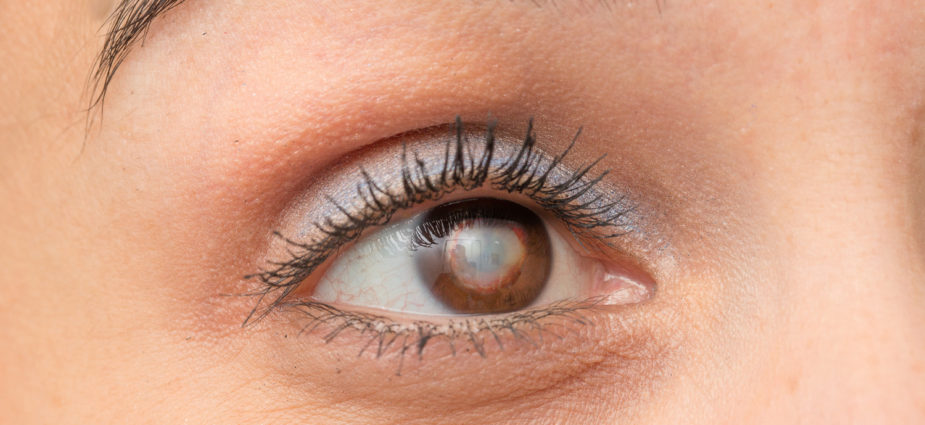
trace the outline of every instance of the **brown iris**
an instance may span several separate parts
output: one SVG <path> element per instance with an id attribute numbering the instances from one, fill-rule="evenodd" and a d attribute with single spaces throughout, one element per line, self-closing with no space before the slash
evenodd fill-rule
<path id="1" fill-rule="evenodd" d="M 498 313 L 521 309 L 531 304 L 544 288 L 550 269 L 550 241 L 542 220 L 530 210 L 516 203 L 494 199 L 482 198 L 450 203 L 435 208 L 428 213 L 417 227 L 416 236 L 430 255 L 422 255 L 418 264 L 421 275 L 427 279 L 435 296 L 449 307 L 461 313 Z"/>

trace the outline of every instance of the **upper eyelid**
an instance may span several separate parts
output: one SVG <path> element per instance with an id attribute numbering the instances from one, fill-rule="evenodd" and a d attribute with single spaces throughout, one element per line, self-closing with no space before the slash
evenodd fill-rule
<path id="1" fill-rule="evenodd" d="M 634 209 L 625 196 L 605 192 L 596 188 L 608 171 L 592 172 L 601 159 L 573 168 L 563 164 L 577 137 L 558 155 L 550 156 L 538 147 L 530 126 L 525 137 L 517 144 L 507 140 L 496 140 L 493 124 L 471 131 L 466 130 L 458 118 L 454 127 L 443 127 L 443 131 L 453 130 L 454 137 L 434 148 L 433 134 L 422 134 L 427 149 L 420 148 L 419 132 L 401 145 L 401 183 L 397 193 L 395 185 L 388 184 L 395 179 L 394 167 L 360 168 L 361 182 L 350 188 L 341 179 L 321 185 L 329 189 L 314 192 L 327 194 L 325 204 L 311 198 L 312 211 L 304 215 L 325 218 L 312 224 L 298 239 L 309 242 L 300 242 L 274 232 L 287 246 L 289 261 L 270 262 L 270 267 L 244 278 L 259 280 L 265 286 L 255 294 L 260 299 L 244 323 L 264 316 L 284 299 L 340 246 L 356 239 L 370 227 L 387 223 L 393 214 L 427 201 L 437 201 L 447 194 L 458 189 L 470 189 L 490 185 L 497 190 L 523 194 L 533 199 L 541 207 L 558 215 L 570 230 L 600 239 L 622 235 L 632 228 L 630 214 Z M 342 205 L 331 193 L 361 201 L 358 205 Z M 619 229 L 619 231 L 594 233 L 600 228 Z M 427 167 L 427 161 L 440 163 L 440 168 Z M 481 136 L 474 136 L 480 130 L 484 131 Z"/>

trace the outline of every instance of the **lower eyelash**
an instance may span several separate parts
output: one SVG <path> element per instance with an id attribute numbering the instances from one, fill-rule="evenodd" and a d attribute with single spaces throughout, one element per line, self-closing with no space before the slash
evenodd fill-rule
<path id="1" fill-rule="evenodd" d="M 330 197 L 326 197 L 341 217 L 327 217 L 313 224 L 324 237 L 306 243 L 295 241 L 275 232 L 287 245 L 290 259 L 271 263 L 271 267 L 244 278 L 258 280 L 264 287 L 251 295 L 257 297 L 256 304 L 244 321 L 243 325 L 265 316 L 273 309 L 282 305 L 285 298 L 307 277 L 341 246 L 358 238 L 370 227 L 387 224 L 394 213 L 428 201 L 436 201 L 456 190 L 470 190 L 489 185 L 495 190 L 526 195 L 544 209 L 550 211 L 561 220 L 570 232 L 604 240 L 624 235 L 628 228 L 625 218 L 634 210 L 622 196 L 609 201 L 594 188 L 608 174 L 606 170 L 591 176 L 591 171 L 601 161 L 602 157 L 572 171 L 564 170 L 562 163 L 577 141 L 580 130 L 565 150 L 555 157 L 548 157 L 537 150 L 531 119 L 521 146 L 499 163 L 493 125 L 487 125 L 482 147 L 466 138 L 461 120 L 457 117 L 455 124 L 455 139 L 447 141 L 442 166 L 437 173 L 432 172 L 415 151 L 409 159 L 407 144 L 402 148 L 401 188 L 396 192 L 378 182 L 365 170 L 361 169 L 362 183 L 356 185 L 356 194 L 362 205 L 355 211 L 349 210 Z M 618 229 L 601 233 L 600 229 Z"/>
<path id="2" fill-rule="evenodd" d="M 598 303 L 598 297 L 581 301 L 562 301 L 541 307 L 489 318 L 462 318 L 448 321 L 444 324 L 421 321 L 401 323 L 384 316 L 344 310 L 325 303 L 313 301 L 297 301 L 280 304 L 280 308 L 290 308 L 300 312 L 311 320 L 301 328 L 300 334 L 313 332 L 327 326 L 323 339 L 327 344 L 345 332 L 355 332 L 368 338 L 358 354 L 358 358 L 367 352 L 373 353 L 376 358 L 380 358 L 391 350 L 399 355 L 400 359 L 396 374 L 400 376 L 405 354 L 414 354 L 422 360 L 424 349 L 434 341 L 442 340 L 447 343 L 454 357 L 457 353 L 457 343 L 466 344 L 483 358 L 487 356 L 486 344 L 493 343 L 503 352 L 505 345 L 502 339 L 508 336 L 517 342 L 535 345 L 547 335 L 560 339 L 564 337 L 551 330 L 552 324 L 549 319 L 556 318 L 565 319 L 567 323 L 583 326 L 592 325 L 591 321 L 580 313 L 593 309 Z M 561 327 L 567 331 L 575 331 L 560 323 Z"/>

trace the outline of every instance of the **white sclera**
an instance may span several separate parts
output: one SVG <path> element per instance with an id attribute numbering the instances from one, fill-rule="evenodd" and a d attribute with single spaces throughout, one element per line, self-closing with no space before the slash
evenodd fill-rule
<path id="1" fill-rule="evenodd" d="M 432 247 L 409 249 L 411 236 L 424 215 L 420 215 L 380 230 L 362 238 L 338 257 L 317 284 L 312 297 L 318 301 L 344 306 L 385 310 L 418 315 L 460 315 L 437 299 L 430 289 L 433 278 L 445 266 L 444 251 L 451 244 L 441 240 Z M 594 272 L 581 265 L 584 260 L 553 230 L 547 228 L 552 256 L 551 267 L 546 285 L 532 306 L 538 306 L 566 299 L 585 298 Z M 478 239 L 483 246 L 486 242 L 497 241 L 499 245 L 524 246 L 509 239 L 518 237 L 509 230 L 496 231 L 496 226 L 476 226 L 456 232 L 458 239 Z M 499 256 L 496 266 L 492 259 L 472 258 L 482 264 L 476 268 L 488 271 L 493 267 L 500 267 L 523 256 L 515 252 L 509 252 Z M 485 252 L 492 253 L 489 246 Z"/>

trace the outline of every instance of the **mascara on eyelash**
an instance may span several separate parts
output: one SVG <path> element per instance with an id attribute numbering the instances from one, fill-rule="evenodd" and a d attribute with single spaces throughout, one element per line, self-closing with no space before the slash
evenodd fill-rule
<path id="1" fill-rule="evenodd" d="M 602 240 L 624 235 L 628 230 L 627 215 L 632 209 L 624 196 L 611 200 L 595 187 L 609 174 L 607 170 L 591 174 L 604 156 L 574 169 L 566 169 L 563 163 L 582 133 L 580 129 L 566 148 L 557 156 L 548 156 L 538 148 L 531 118 L 524 139 L 517 145 L 496 139 L 494 124 L 486 125 L 483 137 L 471 138 L 458 116 L 451 135 L 443 144 L 442 152 L 435 152 L 433 148 L 409 150 L 407 142 L 402 144 L 400 172 L 396 177 L 394 170 L 359 167 L 360 182 L 355 185 L 354 204 L 339 202 L 332 196 L 325 196 L 329 209 L 322 220 L 312 224 L 315 235 L 307 242 L 300 242 L 274 232 L 286 244 L 289 260 L 270 262 L 270 267 L 244 278 L 258 280 L 264 287 L 252 294 L 258 301 L 242 325 L 265 316 L 277 306 L 341 246 L 359 238 L 367 228 L 388 224 L 394 214 L 425 202 L 436 201 L 453 192 L 489 187 L 500 192 L 525 195 L 561 220 L 570 232 Z"/>

